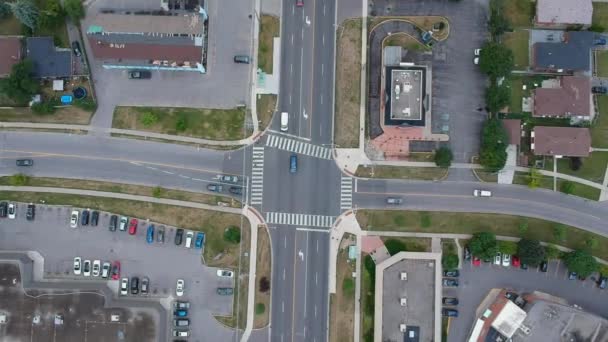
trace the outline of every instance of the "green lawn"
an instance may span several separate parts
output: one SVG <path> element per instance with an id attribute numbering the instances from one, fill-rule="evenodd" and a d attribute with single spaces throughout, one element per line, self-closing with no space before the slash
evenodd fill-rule
<path id="1" fill-rule="evenodd" d="M 604 95 L 605 96 L 597 96 L 596 98 L 598 102 L 599 109 L 599 113 L 591 127 L 592 146 L 600 148 L 608 148 L 608 96 Z"/>
<path id="2" fill-rule="evenodd" d="M 580 183 L 573 182 L 573 189 L 571 195 L 577 196 L 597 201 L 600 195 L 600 190 Z M 516 172 L 514 179 L 513 184 L 528 185 L 529 183 L 528 174 L 521 172 Z M 540 181 L 539 188 L 553 190 L 553 178 L 548 176 L 543 176 Z M 564 184 L 568 182 L 562 179 L 557 179 L 557 190 L 564 193 Z"/>
<path id="3" fill-rule="evenodd" d="M 260 19 L 259 44 L 258 55 L 258 68 L 262 69 L 265 73 L 272 74 L 273 72 L 273 38 L 280 36 L 280 22 L 278 17 L 267 15 L 262 15 Z"/>
<path id="4" fill-rule="evenodd" d="M 525 237 L 566 246 L 570 248 L 582 248 L 586 246 L 585 242 L 592 236 L 596 238 L 599 246 L 608 246 L 608 238 L 597 235 L 569 226 L 564 226 L 566 230 L 566 239 L 559 241 L 554 235 L 554 230 L 558 223 L 532 218 L 498 214 L 439 212 L 428 212 L 383 210 L 357 210 L 357 219 L 363 229 L 381 231 L 395 231 L 441 233 L 451 233 L 470 234 L 483 231 L 489 231 L 498 235 L 520 237 L 519 224 L 527 221 L 529 228 Z M 604 259 L 608 259 L 608 249 L 599 247 L 593 250 L 593 254 Z M 431 225 L 425 228 L 421 225 L 423 216 L 427 216 L 430 221 Z"/>
<path id="5" fill-rule="evenodd" d="M 408 179 L 431 180 L 439 180 L 445 178 L 447 175 L 448 171 L 449 170 L 437 167 L 410 167 L 388 166 L 379 166 L 369 167 L 359 166 L 356 172 L 356 176 L 368 178 L 391 178 Z"/>
<path id="6" fill-rule="evenodd" d="M 597 76 L 602 77 L 608 77 L 608 51 L 605 50 L 595 51 L 596 55 L 597 75 Z"/>
<path id="7" fill-rule="evenodd" d="M 502 3 L 503 14 L 507 17 L 513 28 L 525 28 L 533 26 L 533 18 L 535 10 L 535 2 L 528 0 L 495 0 L 499 3 Z"/>
<path id="8" fill-rule="evenodd" d="M 592 25 L 598 25 L 604 27 L 604 28 L 608 28 L 608 3 L 593 2 L 593 8 Z"/>
<path id="9" fill-rule="evenodd" d="M 374 326 L 374 313 L 375 291 L 375 264 L 370 256 L 366 254 L 362 254 L 363 264 L 361 268 L 361 332 L 361 341 L 366 342 L 373 342 Z"/>
<path id="10" fill-rule="evenodd" d="M 513 77 L 511 81 L 511 95 L 509 109 L 509 113 L 522 113 L 522 99 L 524 95 L 524 92 L 522 88 L 523 82 L 521 77 Z"/>
<path id="11" fill-rule="evenodd" d="M 259 129 L 263 130 L 270 124 L 271 120 L 276 108 L 277 100 L 277 95 L 271 94 L 257 94 L 256 106 L 259 125 Z"/>
<path id="12" fill-rule="evenodd" d="M 127 129 L 201 138 L 215 140 L 237 140 L 248 136 L 244 128 L 245 110 L 240 108 L 228 109 L 177 108 L 128 107 L 117 107 L 114 113 L 112 128 Z"/>
<path id="13" fill-rule="evenodd" d="M 562 158 L 558 159 L 557 172 L 566 174 L 589 180 L 601 184 L 603 181 L 606 168 L 608 164 L 608 152 L 593 152 L 587 157 L 582 159 L 582 166 L 578 171 L 573 171 L 570 167 L 570 158 Z M 545 169 L 553 172 L 553 162 L 552 158 L 548 158 L 545 164 Z"/>
<path id="14" fill-rule="evenodd" d="M 505 33 L 502 37 L 502 41 L 508 48 L 512 50 L 514 57 L 514 68 L 521 70 L 527 69 L 529 66 L 529 30 L 517 30 L 513 32 L 509 32 Z"/>

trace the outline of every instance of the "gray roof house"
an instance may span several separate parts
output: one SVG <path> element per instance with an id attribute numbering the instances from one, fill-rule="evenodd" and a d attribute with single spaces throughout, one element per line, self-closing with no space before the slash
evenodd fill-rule
<path id="1" fill-rule="evenodd" d="M 589 27 L 592 23 L 592 17 L 593 11 L 592 0 L 536 0 L 536 7 L 535 26 L 547 28 L 565 28 L 572 25 L 581 25 L 583 29 Z"/>
<path id="2" fill-rule="evenodd" d="M 537 71 L 560 71 L 569 72 L 578 71 L 589 72 L 591 63 L 591 50 L 596 33 L 585 31 L 570 31 L 564 33 L 564 42 L 543 42 L 535 43 L 532 48 L 532 67 Z"/>
<path id="3" fill-rule="evenodd" d="M 57 49 L 54 44 L 52 37 L 28 37 L 26 40 L 26 57 L 33 62 L 34 68 L 33 72 L 35 78 L 63 78 L 72 76 L 72 52 L 68 49 Z"/>

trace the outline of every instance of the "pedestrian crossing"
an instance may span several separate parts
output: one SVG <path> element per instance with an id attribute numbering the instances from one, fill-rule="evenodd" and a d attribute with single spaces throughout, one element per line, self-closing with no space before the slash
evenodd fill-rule
<path id="1" fill-rule="evenodd" d="M 353 179 L 350 177 L 341 177 L 341 183 L 340 206 L 340 210 L 348 210 L 352 208 L 352 199 L 353 183 Z"/>
<path id="2" fill-rule="evenodd" d="M 320 215 L 300 214 L 286 213 L 270 212 L 266 212 L 266 222 L 269 224 L 274 224 L 293 225 L 303 227 L 331 227 L 336 217 Z"/>
<path id="3" fill-rule="evenodd" d="M 287 138 L 282 136 L 274 135 L 269 135 L 266 141 L 266 146 L 272 147 L 296 153 L 324 159 L 331 159 L 332 155 L 332 150 L 329 148 L 304 142 L 294 139 Z"/>
<path id="4" fill-rule="evenodd" d="M 263 179 L 264 157 L 264 147 L 253 147 L 252 164 L 252 168 L 250 198 L 250 205 L 261 205 L 263 198 Z"/>

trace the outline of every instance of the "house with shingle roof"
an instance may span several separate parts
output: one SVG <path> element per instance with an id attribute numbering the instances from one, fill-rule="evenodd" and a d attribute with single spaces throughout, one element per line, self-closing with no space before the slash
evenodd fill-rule
<path id="1" fill-rule="evenodd" d="M 533 90 L 533 116 L 538 117 L 555 117 L 572 118 L 588 120 L 592 117 L 593 112 L 591 86 L 591 82 L 590 78 L 581 76 L 564 76 L 559 79 L 559 86 L 554 88 L 537 88 Z"/>
<path id="2" fill-rule="evenodd" d="M 12 66 L 20 62 L 23 56 L 22 50 L 21 37 L 7 36 L 2 36 L 0 39 L 0 77 L 4 77 L 9 75 L 12 69 Z"/>
<path id="3" fill-rule="evenodd" d="M 532 59 L 532 67 L 535 71 L 550 72 L 584 72 L 589 73 L 591 69 L 591 52 L 596 34 L 588 31 L 569 31 L 564 33 L 564 40 L 560 42 L 538 42 L 533 44 L 531 53 Z"/>
<path id="4" fill-rule="evenodd" d="M 535 26 L 545 28 L 566 28 L 569 26 L 578 25 L 582 28 L 588 28 L 592 23 L 593 8 L 592 4 L 592 0 L 536 0 L 536 7 Z"/>
<path id="5" fill-rule="evenodd" d="M 541 156 L 552 156 L 583 157 L 588 157 L 591 147 L 591 136 L 588 128 L 570 127 L 557 127 L 535 126 L 531 134 L 532 140 L 531 149 L 535 155 Z"/>

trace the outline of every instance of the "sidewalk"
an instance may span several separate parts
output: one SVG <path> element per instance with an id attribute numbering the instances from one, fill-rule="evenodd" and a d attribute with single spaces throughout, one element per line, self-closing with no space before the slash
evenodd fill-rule
<path id="1" fill-rule="evenodd" d="M 241 338 L 241 342 L 246 342 L 251 334 L 254 322 L 254 311 L 256 288 L 256 284 L 257 240 L 258 242 L 257 234 L 258 226 L 264 224 L 263 218 L 253 207 L 245 206 L 242 211 L 242 215 L 246 217 L 249 221 L 251 234 L 250 250 L 249 257 L 249 280 L 248 287 L 247 310 L 247 320 L 246 327 Z M 268 308 L 269 312 L 272 308 Z"/>

